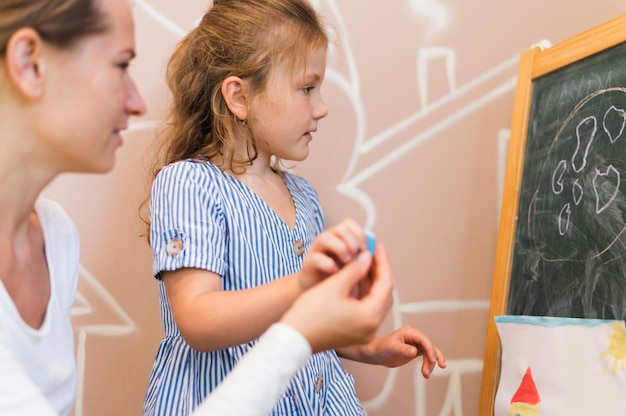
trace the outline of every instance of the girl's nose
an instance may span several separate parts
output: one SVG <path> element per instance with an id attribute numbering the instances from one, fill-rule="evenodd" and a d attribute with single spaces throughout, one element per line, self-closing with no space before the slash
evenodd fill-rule
<path id="1" fill-rule="evenodd" d="M 314 119 L 317 120 L 321 119 L 327 116 L 328 114 L 328 110 L 323 99 L 320 97 L 319 103 L 316 105 L 314 113 Z"/>

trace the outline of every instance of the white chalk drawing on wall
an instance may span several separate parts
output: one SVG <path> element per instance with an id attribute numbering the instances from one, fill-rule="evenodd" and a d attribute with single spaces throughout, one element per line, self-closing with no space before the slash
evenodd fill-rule
<path id="1" fill-rule="evenodd" d="M 184 37 L 188 33 L 186 31 L 170 19 L 165 15 L 152 6 L 146 1 L 142 0 L 132 0 L 132 5 L 139 9 L 153 19 L 165 29 L 169 31 L 180 38 Z"/>
<path id="2" fill-rule="evenodd" d="M 337 186 L 337 191 L 357 201 L 366 211 L 366 228 L 373 228 L 376 221 L 376 205 L 367 194 L 357 187 L 371 176 L 379 174 L 413 149 L 502 96 L 514 90 L 517 82 L 516 74 L 519 56 L 511 58 L 457 89 L 455 76 L 456 56 L 453 49 L 442 47 L 422 48 L 417 53 L 417 78 L 422 108 L 409 117 L 396 123 L 381 133 L 371 138 L 365 138 L 366 124 L 365 106 L 361 99 L 358 69 L 350 48 L 347 30 L 335 1 L 328 0 L 328 5 L 341 32 L 339 37 L 348 63 L 350 80 L 331 68 L 327 69 L 327 79 L 345 92 L 354 108 L 357 124 L 354 150 L 343 178 Z M 482 358 L 450 359 L 446 370 L 434 373 L 439 377 L 449 377 L 448 389 L 440 414 L 448 415 L 452 412 L 456 415 L 462 415 L 461 375 L 472 373 L 480 373 L 482 369 Z M 401 303 L 396 292 L 392 309 L 394 328 L 403 325 L 402 313 L 430 313 L 439 311 L 488 310 L 489 300 L 442 300 L 426 302 Z M 377 161 L 357 173 L 356 166 L 360 155 L 368 153 L 418 122 L 426 119 L 433 111 L 448 108 L 450 116 L 431 124 L 424 130 L 387 154 L 382 154 Z M 447 95 L 431 103 L 427 102 L 429 79 L 428 66 L 434 59 L 444 59 L 449 90 Z M 414 0 L 409 3 L 419 15 L 432 18 L 434 28 L 445 29 L 446 17 L 442 7 L 434 0 Z M 398 369 L 390 369 L 382 389 L 376 397 L 363 403 L 366 410 L 381 409 L 388 401 L 395 384 Z M 425 385 L 418 368 L 416 368 L 416 416 L 426 416 L 426 402 Z M 486 83 L 503 75 L 512 74 L 504 81 L 484 94 Z M 455 103 L 464 98 L 471 97 L 477 91 L 481 91 L 476 98 L 471 98 L 470 103 L 457 110 Z"/>
<path id="3" fill-rule="evenodd" d="M 77 334 L 77 344 L 76 349 L 78 378 L 77 383 L 77 397 L 74 412 L 75 416 L 83 416 L 84 394 L 85 364 L 87 352 L 86 347 L 87 336 L 92 335 L 110 337 L 128 335 L 136 330 L 136 325 L 130 317 L 120 306 L 113 297 L 91 273 L 84 267 L 80 264 L 79 269 L 79 278 L 82 284 L 86 284 L 90 291 L 97 292 L 98 300 L 104 303 L 115 315 L 123 323 L 91 323 L 83 325 L 75 325 L 74 329 Z M 91 300 L 78 290 L 76 298 L 70 314 L 74 317 L 88 315 L 93 313 L 92 303 L 95 302 L 95 298 Z"/>
<path id="4" fill-rule="evenodd" d="M 446 5 L 437 0 L 409 0 L 408 2 L 411 9 L 416 15 L 426 19 L 430 22 L 431 28 L 425 37 L 428 37 L 436 32 L 445 30 L 448 27 L 449 15 Z"/>

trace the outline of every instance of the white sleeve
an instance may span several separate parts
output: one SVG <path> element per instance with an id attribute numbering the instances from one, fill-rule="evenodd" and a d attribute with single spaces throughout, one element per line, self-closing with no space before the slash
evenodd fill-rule
<path id="1" fill-rule="evenodd" d="M 276 323 L 271 326 L 261 337 L 257 343 L 244 357 L 218 387 L 194 412 L 191 416 L 264 416 L 270 413 L 285 390 L 293 376 L 302 368 L 312 354 L 311 347 L 301 334 L 286 324 Z"/>
<path id="2" fill-rule="evenodd" d="M 29 416 L 33 415 L 42 416 L 59 416 L 40 390 L 27 375 L 25 370 L 16 358 L 12 351 L 7 346 L 6 336 L 2 330 L 2 326 L 0 321 L 0 415 L 23 416 Z"/>

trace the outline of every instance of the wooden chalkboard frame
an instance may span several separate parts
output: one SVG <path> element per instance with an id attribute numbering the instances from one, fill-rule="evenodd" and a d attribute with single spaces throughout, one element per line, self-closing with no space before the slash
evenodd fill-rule
<path id="1" fill-rule="evenodd" d="M 535 47 L 523 53 L 520 58 L 511 125 L 511 131 L 502 203 L 491 298 L 485 347 L 478 415 L 483 416 L 493 415 L 494 405 L 500 370 L 500 344 L 494 320 L 495 316 L 506 313 L 513 254 L 520 190 L 522 179 L 530 110 L 533 91 L 533 81 L 542 76 L 612 47 L 626 42 L 626 13 L 547 49 Z"/>

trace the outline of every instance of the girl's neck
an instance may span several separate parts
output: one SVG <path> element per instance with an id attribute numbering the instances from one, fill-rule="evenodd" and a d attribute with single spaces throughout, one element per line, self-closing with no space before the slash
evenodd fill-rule
<path id="1" fill-rule="evenodd" d="M 226 172 L 233 176 L 238 178 L 248 176 L 267 178 L 275 177 L 278 172 L 271 166 L 271 157 L 265 157 L 262 155 L 258 155 L 257 158 L 250 163 L 243 163 L 237 164 L 227 160 L 225 160 L 222 156 L 211 159 L 211 162 Z"/>

